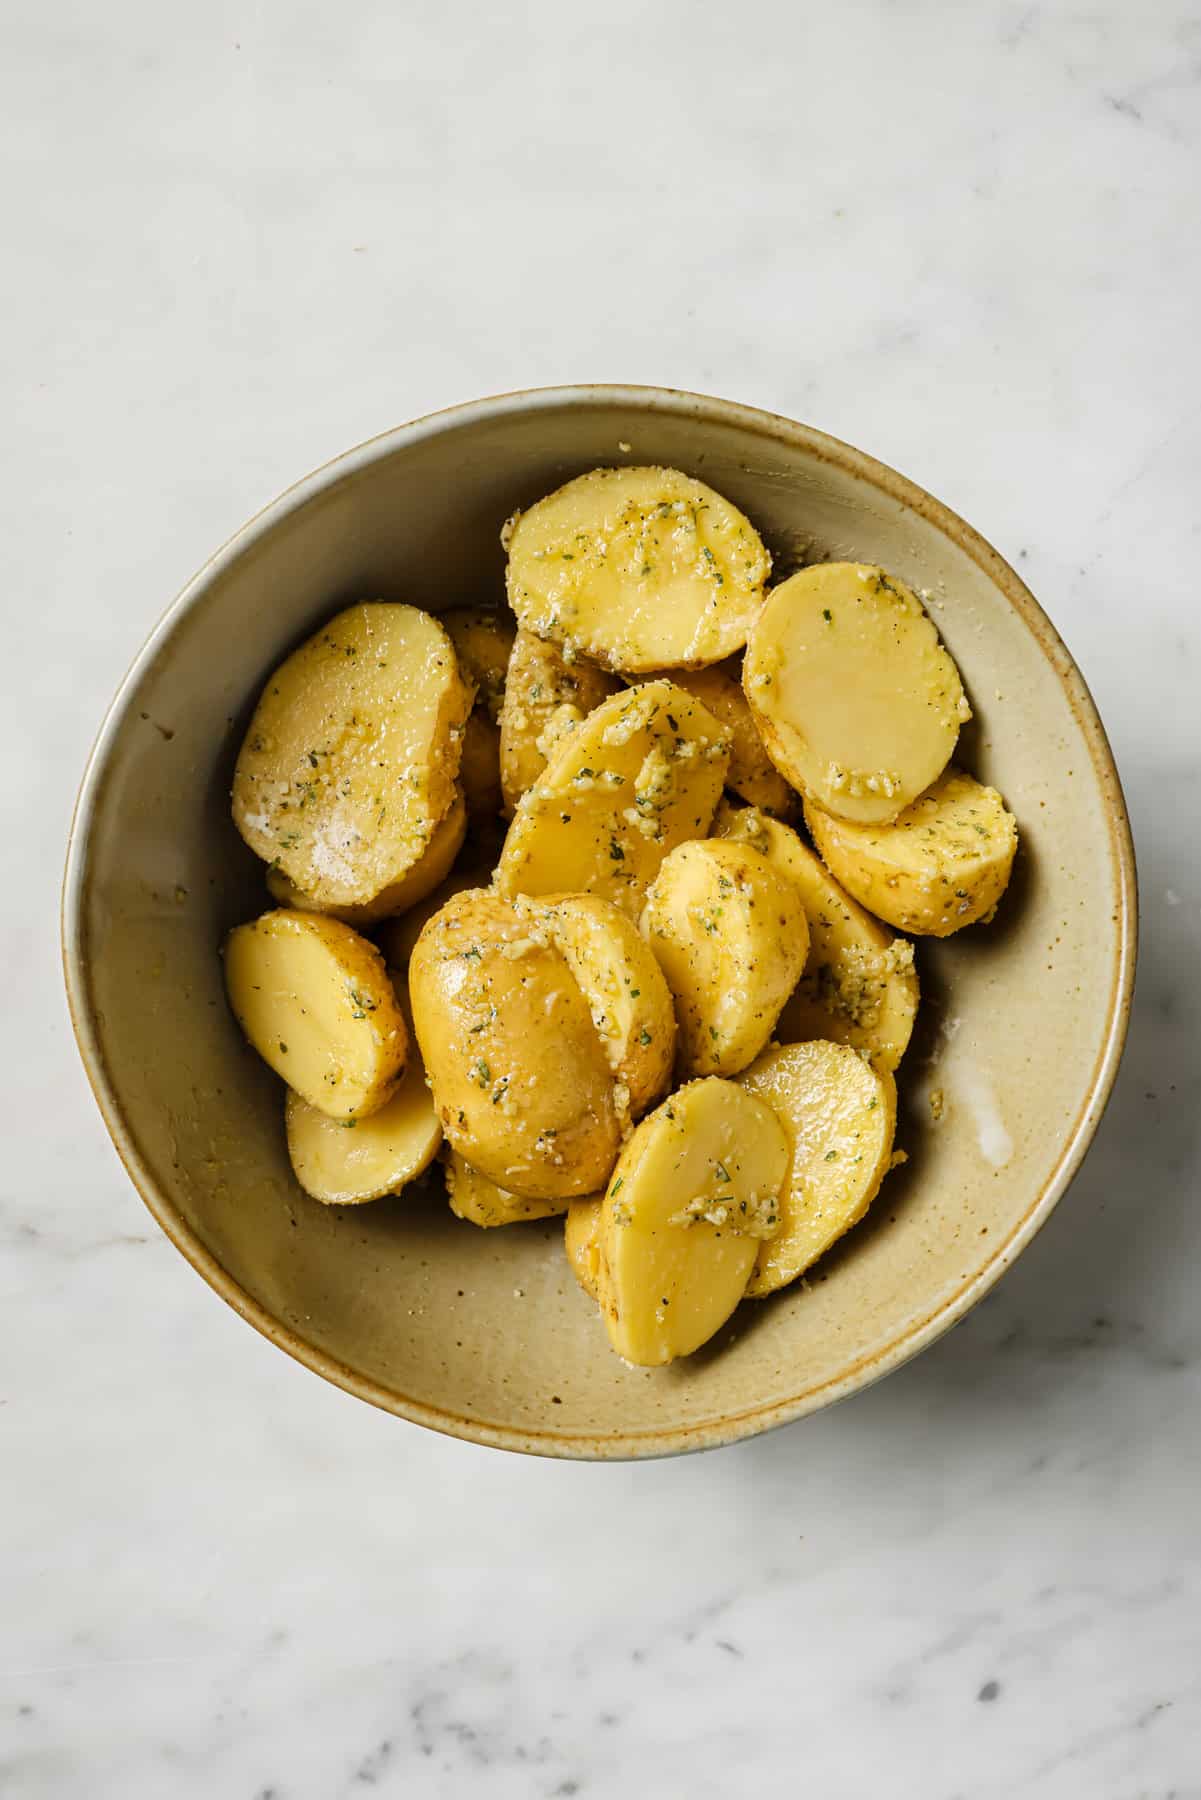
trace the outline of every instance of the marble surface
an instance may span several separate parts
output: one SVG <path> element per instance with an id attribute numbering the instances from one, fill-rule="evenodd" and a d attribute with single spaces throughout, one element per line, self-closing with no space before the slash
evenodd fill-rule
<path id="1" fill-rule="evenodd" d="M 571 5 L 189 5 L 48 3 L 4 12 L 0 74 L 8 318 L 0 354 L 9 676 L 4 714 L 4 1173 L 0 1189 L 0 1792 L 8 1798 L 307 1800 L 362 1793 L 446 1797 L 815 1795 L 1156 1800 L 1201 1795 L 1201 864 L 1197 840 L 1201 413 L 1201 19 L 1194 5 L 912 4 Z M 411 415 L 490 390 L 587 377 L 712 390 L 806 419 L 876 452 L 945 497 L 1020 565 L 1080 659 L 1108 723 L 1135 817 L 1145 909 L 1140 985 L 1127 1061 L 1093 1154 L 1065 1204 L 992 1298 L 933 1352 L 846 1406 L 763 1440 L 702 1457 L 636 1467 L 548 1466 L 441 1440 L 362 1407 L 283 1358 L 221 1306 L 156 1231 L 110 1151 L 73 1050 L 57 973 L 56 890 L 75 785 L 103 706 L 151 621 L 204 556 L 266 498 L 332 453 Z"/>

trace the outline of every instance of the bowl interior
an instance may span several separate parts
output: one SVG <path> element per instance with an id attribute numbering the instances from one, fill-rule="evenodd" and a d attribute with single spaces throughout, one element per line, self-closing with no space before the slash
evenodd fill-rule
<path id="1" fill-rule="evenodd" d="M 798 426 L 716 402 L 636 390 L 572 390 L 484 403 L 401 429 L 312 478 L 247 528 L 194 582 L 141 657 L 104 732 L 84 792 L 67 884 L 66 955 L 78 1032 L 109 1126 L 152 1210 L 201 1271 L 252 1321 L 319 1370 L 407 1416 L 508 1447 L 605 1456 L 695 1447 L 758 1429 L 838 1396 L 900 1360 L 966 1307 L 1037 1227 L 1081 1154 L 1116 1061 L 1130 970 L 1130 864 L 1121 800 L 1100 729 L 1075 669 L 1010 570 L 941 508 L 868 459 Z M 961 760 L 1005 791 L 1023 841 L 1012 887 L 993 927 L 919 947 L 924 1013 L 900 1075 L 905 1166 L 891 1174 L 868 1220 L 803 1284 L 742 1308 L 714 1345 L 679 1366 L 647 1373 L 621 1364 L 567 1268 L 557 1222 L 486 1233 L 454 1219 L 430 1190 L 358 1208 L 324 1209 L 297 1189 L 284 1152 L 281 1087 L 244 1044 L 225 1006 L 217 948 L 227 927 L 269 905 L 260 868 L 228 819 L 230 772 L 250 708 L 269 669 L 323 617 L 355 598 L 396 597 L 431 608 L 504 598 L 499 528 L 509 512 L 587 467 L 625 461 L 672 463 L 709 481 L 743 507 L 767 538 L 779 576 L 808 559 L 845 556 L 882 563 L 922 590 L 963 675 L 977 716 L 963 736 Z"/>

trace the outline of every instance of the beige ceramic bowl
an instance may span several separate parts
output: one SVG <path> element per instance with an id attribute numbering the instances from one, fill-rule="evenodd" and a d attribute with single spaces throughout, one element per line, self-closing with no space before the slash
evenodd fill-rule
<path id="1" fill-rule="evenodd" d="M 1136 900 L 1129 826 L 1105 735 L 1078 669 L 1020 579 L 974 532 L 921 490 L 859 452 L 798 424 L 717 400 L 652 389 L 583 387 L 501 396 L 416 421 L 343 456 L 270 505 L 206 565 L 166 614 L 132 668 L 105 722 L 82 785 L 64 885 L 64 951 L 70 1003 L 82 1056 L 111 1135 L 150 1211 L 194 1267 L 249 1323 L 318 1373 L 397 1415 L 489 1445 L 556 1455 L 614 1459 L 693 1449 L 746 1437 L 853 1393 L 930 1344 L 987 1291 L 1044 1222 L 1081 1161 L 1116 1073 L 1133 982 Z M 229 778 L 249 710 L 267 673 L 320 619 L 356 598 L 386 596 L 434 609 L 503 593 L 499 527 L 511 512 L 588 467 L 624 462 L 673 464 L 708 480 L 745 510 L 768 539 L 778 576 L 815 557 L 878 561 L 924 591 L 976 708 L 961 753 L 978 775 L 1002 787 L 1022 827 L 1021 860 L 995 925 L 919 949 L 926 1011 L 900 1074 L 908 1165 L 891 1175 L 868 1220 L 823 1263 L 817 1279 L 741 1309 L 712 1347 L 667 1370 L 639 1371 L 619 1362 L 565 1264 L 558 1221 L 486 1233 L 456 1220 L 433 1194 L 327 1210 L 296 1188 L 284 1148 L 281 1087 L 243 1043 L 224 1002 L 217 949 L 225 929 L 268 905 L 261 869 L 229 823 Z"/>

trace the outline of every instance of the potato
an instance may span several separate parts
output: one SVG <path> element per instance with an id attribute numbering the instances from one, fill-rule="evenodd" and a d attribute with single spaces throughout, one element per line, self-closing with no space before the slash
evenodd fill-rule
<path id="1" fill-rule="evenodd" d="M 762 608 L 770 560 L 760 538 L 745 516 L 711 488 L 672 468 L 598 469 L 573 480 L 509 522 L 502 537 L 509 551 L 507 582 L 510 602 L 521 626 L 618 670 L 639 674 L 666 667 L 700 667 L 723 659 L 744 646 L 748 630 Z"/>
<path id="2" fill-rule="evenodd" d="M 500 736 L 498 728 L 478 704 L 469 716 L 465 727 L 459 776 L 468 811 L 472 817 L 494 817 L 501 813 L 503 802 L 500 769 Z"/>
<path id="3" fill-rule="evenodd" d="M 475 690 L 476 705 L 493 725 L 498 722 L 505 687 L 507 670 L 515 635 L 513 624 L 506 614 L 484 609 L 463 607 L 451 609 L 439 615 L 439 621 L 451 639 L 462 675 Z"/>
<path id="4" fill-rule="evenodd" d="M 579 658 L 568 664 L 560 647 L 542 640 L 529 631 L 519 630 L 513 646 L 499 719 L 501 776 L 506 816 L 512 817 L 523 794 L 539 780 L 547 761 L 547 748 L 567 727 L 580 722 L 600 702 L 621 688 L 615 676 Z"/>
<path id="5" fill-rule="evenodd" d="M 804 973 L 777 1019 L 774 1036 L 782 1044 L 822 1038 L 850 1045 L 868 1056 L 876 1068 L 894 1072 L 908 1044 L 920 995 L 911 944 L 893 934 L 850 898 L 791 828 L 751 808 L 735 808 L 723 801 L 714 819 L 713 835 L 748 844 L 797 884 L 809 926 L 809 950 Z"/>
<path id="6" fill-rule="evenodd" d="M 806 805 L 806 820 L 819 852 L 835 876 L 861 904 L 893 926 L 918 934 L 944 937 L 991 915 L 1008 884 L 1017 847 L 1017 823 L 998 792 L 953 766 L 891 824 L 879 826 L 853 824 L 830 817 L 816 807 Z"/>
<path id="7" fill-rule="evenodd" d="M 702 703 L 729 734 L 731 747 L 726 785 L 749 804 L 786 819 L 799 811 L 798 796 L 771 762 L 742 689 L 737 661 L 693 671 L 675 671 L 672 678 Z"/>
<path id="8" fill-rule="evenodd" d="M 670 992 L 655 957 L 631 920 L 614 905 L 594 895 L 562 895 L 543 902 L 518 901 L 518 910 L 539 922 L 566 961 L 586 1001 L 619 1090 L 627 1093 L 625 1111 L 638 1119 L 663 1093 L 670 1078 L 676 1043 L 676 1023 Z"/>
<path id="9" fill-rule="evenodd" d="M 351 607 L 330 621 L 274 671 L 256 707 L 235 770 L 232 801 L 234 822 L 249 846 L 319 906 L 362 905 L 402 879 L 423 855 L 454 800 L 463 731 L 472 701 L 445 631 L 427 613 L 399 604 L 370 603 Z"/>
<path id="10" fill-rule="evenodd" d="M 780 1011 L 801 976 L 808 948 L 808 925 L 797 885 L 750 846 L 719 840 L 683 843 L 665 860 L 647 896 L 640 927 L 664 973 L 675 1002 L 679 1029 L 678 1066 L 688 1075 L 731 1075 L 746 1066 L 768 1042 Z"/>
<path id="11" fill-rule="evenodd" d="M 772 1110 L 730 1082 L 712 1078 L 685 1085 L 637 1127 L 622 1153 L 602 1201 L 598 1282 L 601 1306 L 612 1347 L 630 1363 L 654 1367 L 694 1351 L 722 1326 L 742 1298 L 762 1245 L 779 1227 L 779 1196 L 788 1169 L 788 1139 Z"/>
<path id="12" fill-rule="evenodd" d="M 454 1149 L 446 1148 L 443 1158 L 450 1209 L 460 1218 L 481 1228 L 493 1228 L 561 1214 L 569 1209 L 567 1200 L 542 1200 L 530 1199 L 511 1193 L 474 1168 Z"/>
<path id="13" fill-rule="evenodd" d="M 567 1199 L 596 1191 L 609 1175 L 621 1138 L 610 1070 L 585 1001 L 565 961 L 548 937 L 492 892 L 471 889 L 454 897 L 423 929 L 409 964 L 409 989 L 416 1033 L 447 1140 L 470 1164 L 504 1189 L 535 1200 Z"/>
<path id="14" fill-rule="evenodd" d="M 972 716 L 956 668 L 916 596 L 904 583 L 873 566 L 830 562 L 803 569 L 772 591 L 751 632 L 743 668 L 743 686 L 769 755 L 783 775 L 809 799 L 839 817 L 864 822 L 892 820 L 943 771 L 953 751 L 961 724 Z"/>
<path id="15" fill-rule="evenodd" d="M 600 1233 L 603 1196 L 569 1202 L 565 1223 L 565 1247 L 570 1267 L 581 1288 L 595 1301 L 599 1301 Z"/>
<path id="16" fill-rule="evenodd" d="M 315 1108 L 337 1119 L 363 1118 L 384 1106 L 395 1090 L 406 1063 L 409 1033 L 380 952 L 345 923 L 313 913 L 280 909 L 231 930 L 224 945 L 225 978 L 231 1007 L 250 1043 L 279 1076 Z"/>
<path id="17" fill-rule="evenodd" d="M 890 1165 L 896 1114 L 896 1087 L 891 1074 L 874 1072 L 850 1046 L 818 1041 L 770 1049 L 739 1077 L 739 1087 L 769 1105 L 787 1133 L 790 1149 L 788 1176 L 781 1199 L 781 1221 L 778 1233 L 762 1245 L 748 1288 L 749 1296 L 763 1297 L 798 1277 L 866 1213 Z"/>
<path id="18" fill-rule="evenodd" d="M 269 892 L 281 906 L 297 910 L 322 912 L 357 927 L 369 926 L 404 911 L 422 900 L 444 881 L 463 843 L 467 825 L 467 810 L 462 795 L 456 791 L 449 811 L 436 827 L 420 859 L 396 882 L 391 884 L 372 900 L 358 905 L 321 905 L 295 887 L 280 868 L 268 868 L 266 881 Z"/>
<path id="19" fill-rule="evenodd" d="M 681 842 L 707 833 L 728 765 L 728 739 L 705 708 L 671 681 L 661 680 L 612 694 L 561 740 L 540 781 L 525 795 L 509 830 L 496 875 L 499 892 L 535 896 L 564 892 L 595 892 L 634 917 L 666 854 Z"/>

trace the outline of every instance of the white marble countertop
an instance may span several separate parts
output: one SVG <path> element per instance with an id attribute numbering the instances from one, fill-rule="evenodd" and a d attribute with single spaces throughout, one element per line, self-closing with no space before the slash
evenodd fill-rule
<path id="1" fill-rule="evenodd" d="M 1201 507 L 1201 17 L 1187 4 L 744 4 L 725 11 L 671 3 L 355 6 L 48 2 L 7 12 L 0 70 L 8 321 L 1 354 L 8 682 L 4 714 L 5 1170 L 0 1201 L 0 1794 L 25 1799 L 325 1800 L 336 1795 L 715 1798 L 754 1792 L 930 1800 L 1164 1800 L 1201 1795 L 1201 855 L 1198 848 Z M 152 620 L 198 563 L 264 500 L 329 455 L 408 416 L 495 389 L 598 377 L 702 388 L 804 418 L 879 454 L 953 504 L 1020 566 L 1079 657 L 1109 726 L 1135 816 L 1145 911 L 1139 995 L 1125 1068 L 1093 1155 L 1047 1230 L 984 1307 L 918 1362 L 842 1408 L 736 1450 L 644 1466 L 545 1465 L 442 1440 L 363 1407 L 284 1359 L 222 1307 L 154 1228 L 111 1152 L 72 1047 L 58 975 L 56 892 L 73 792 L 104 704 Z"/>

